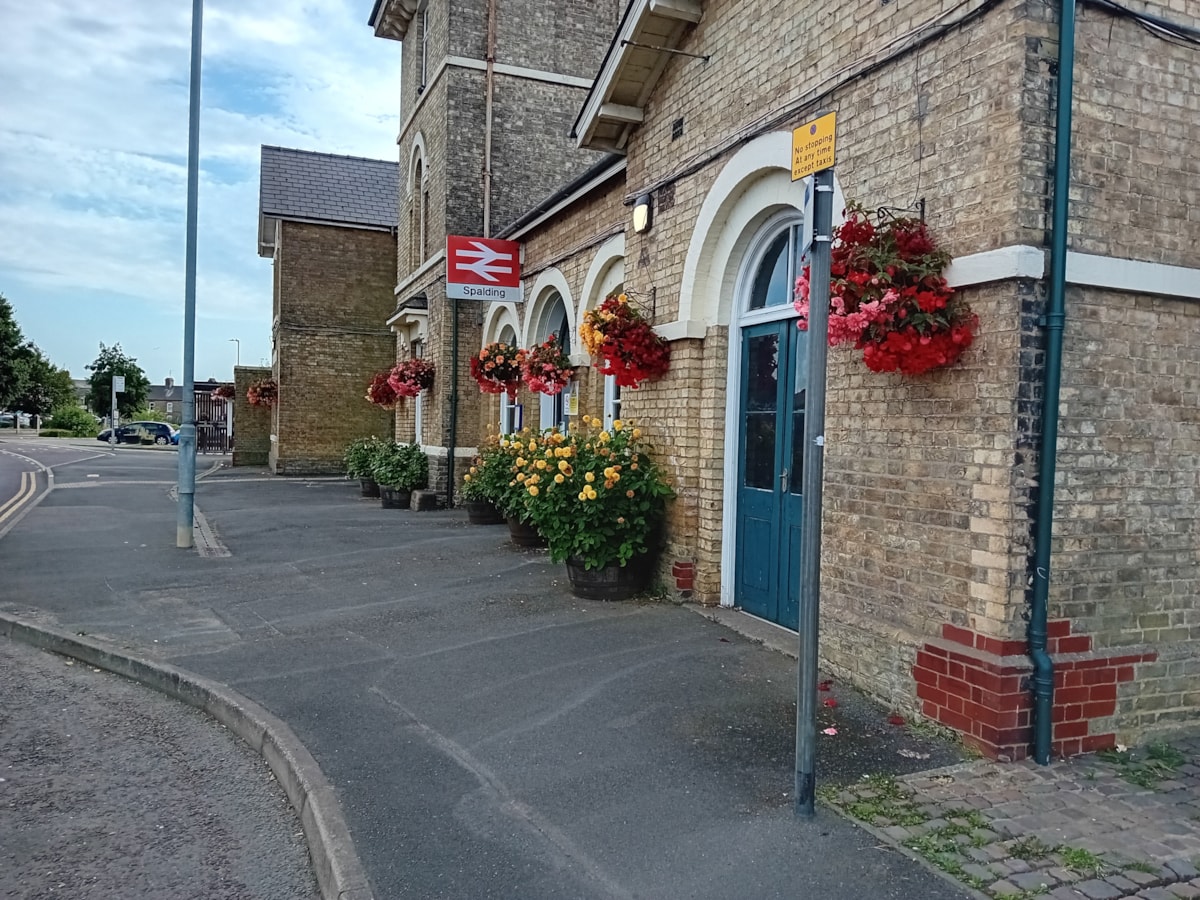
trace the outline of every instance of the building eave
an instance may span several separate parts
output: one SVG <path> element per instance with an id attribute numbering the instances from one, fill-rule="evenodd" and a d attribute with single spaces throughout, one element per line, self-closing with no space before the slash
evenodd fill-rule
<path id="1" fill-rule="evenodd" d="M 264 214 L 260 211 L 259 224 L 258 255 L 262 257 L 273 258 L 275 250 L 275 242 L 278 218 Z"/>
<path id="2" fill-rule="evenodd" d="M 603 61 L 594 85 L 587 97 L 572 131 L 580 148 L 623 153 L 632 131 L 642 120 L 649 97 L 689 26 L 699 21 L 702 11 L 702 0 L 632 0 Z"/>
<path id="3" fill-rule="evenodd" d="M 405 37 L 418 8 L 419 0 L 376 0 L 368 22 L 377 37 L 393 40 L 403 41 Z"/>

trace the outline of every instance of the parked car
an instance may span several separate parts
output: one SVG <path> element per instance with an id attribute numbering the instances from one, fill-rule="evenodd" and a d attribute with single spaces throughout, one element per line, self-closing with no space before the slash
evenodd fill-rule
<path id="1" fill-rule="evenodd" d="M 10 428 L 15 427 L 18 416 L 21 429 L 31 427 L 32 418 L 29 414 L 21 413 L 4 412 L 0 414 L 0 428 Z"/>
<path id="2" fill-rule="evenodd" d="M 138 421 L 118 426 L 116 434 L 116 444 L 155 444 L 159 445 L 178 444 L 178 432 L 166 423 L 160 422 Z M 97 436 L 97 440 L 104 442 L 109 442 L 112 434 L 111 429 L 104 429 Z"/>

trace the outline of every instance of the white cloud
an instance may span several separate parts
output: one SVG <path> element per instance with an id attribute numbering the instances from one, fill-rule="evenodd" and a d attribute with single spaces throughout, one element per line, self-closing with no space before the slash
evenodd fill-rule
<path id="1" fill-rule="evenodd" d="M 89 17 L 73 0 L 46 0 L 35 7 L 15 0 L 0 0 L 0 82 L 6 85 L 5 114 L 0 120 L 0 290 L 13 301 L 21 327 L 54 361 L 80 375 L 100 339 L 111 344 L 124 319 L 129 333 L 159 350 L 123 344 L 155 380 L 162 369 L 178 372 L 182 324 L 190 19 L 190 5 L 133 0 L 102 6 L 102 13 Z M 241 338 L 243 363 L 269 355 L 271 264 L 256 255 L 259 146 L 263 143 L 389 159 L 395 157 L 399 90 L 399 46 L 375 38 L 366 24 L 369 0 L 326 0 L 318 5 L 296 0 L 208 0 L 205 11 L 197 306 L 206 327 L 198 327 L 196 374 L 227 368 L 232 359 L 227 337 Z M 90 335 L 62 329 L 61 312 L 74 304 L 81 309 L 103 304 L 116 318 L 107 335 Z M 147 332 L 151 321 L 164 333 Z"/>

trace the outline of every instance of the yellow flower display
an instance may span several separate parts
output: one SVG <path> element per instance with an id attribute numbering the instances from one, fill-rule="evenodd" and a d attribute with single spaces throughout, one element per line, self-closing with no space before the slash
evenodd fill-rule
<path id="1" fill-rule="evenodd" d="M 585 566 L 594 568 L 612 563 L 622 564 L 649 549 L 665 513 L 665 500 L 673 495 L 660 470 L 652 461 L 640 430 L 625 420 L 604 432 L 601 419 L 587 414 L 576 419 L 580 429 L 567 432 L 547 432 L 537 437 L 521 436 L 509 452 L 520 501 L 514 504 L 516 513 L 531 524 L 545 537 L 553 559 L 560 561 L 569 557 L 581 559 Z"/>

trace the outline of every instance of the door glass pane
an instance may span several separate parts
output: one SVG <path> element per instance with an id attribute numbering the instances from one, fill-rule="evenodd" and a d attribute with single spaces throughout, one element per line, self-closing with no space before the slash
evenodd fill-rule
<path id="1" fill-rule="evenodd" d="M 783 305 L 790 301 L 790 292 L 788 288 L 788 266 L 787 251 L 789 243 L 790 229 L 785 231 L 772 241 L 761 261 L 754 277 L 749 305 L 750 310 L 762 309 L 769 306 Z"/>
<path id="2" fill-rule="evenodd" d="M 748 338 L 746 342 L 747 360 L 746 410 L 743 424 L 746 442 L 744 472 L 744 486 L 769 490 L 774 490 L 776 447 L 776 421 L 778 401 L 778 362 L 779 340 L 777 333 Z"/>
<path id="3" fill-rule="evenodd" d="M 747 410 L 775 412 L 778 402 L 778 362 L 779 340 L 778 334 L 768 334 L 749 338 L 747 342 Z"/>
<path id="4" fill-rule="evenodd" d="M 748 412 L 745 425 L 746 433 L 745 474 L 744 481 L 746 487 L 773 490 L 776 440 L 776 413 L 772 412 Z"/>
<path id="5" fill-rule="evenodd" d="M 797 347 L 794 365 L 792 408 L 792 456 L 789 480 L 789 489 L 791 493 L 799 495 L 803 493 L 803 457 L 805 442 L 805 390 L 807 382 L 807 335 L 792 335 Z"/>

